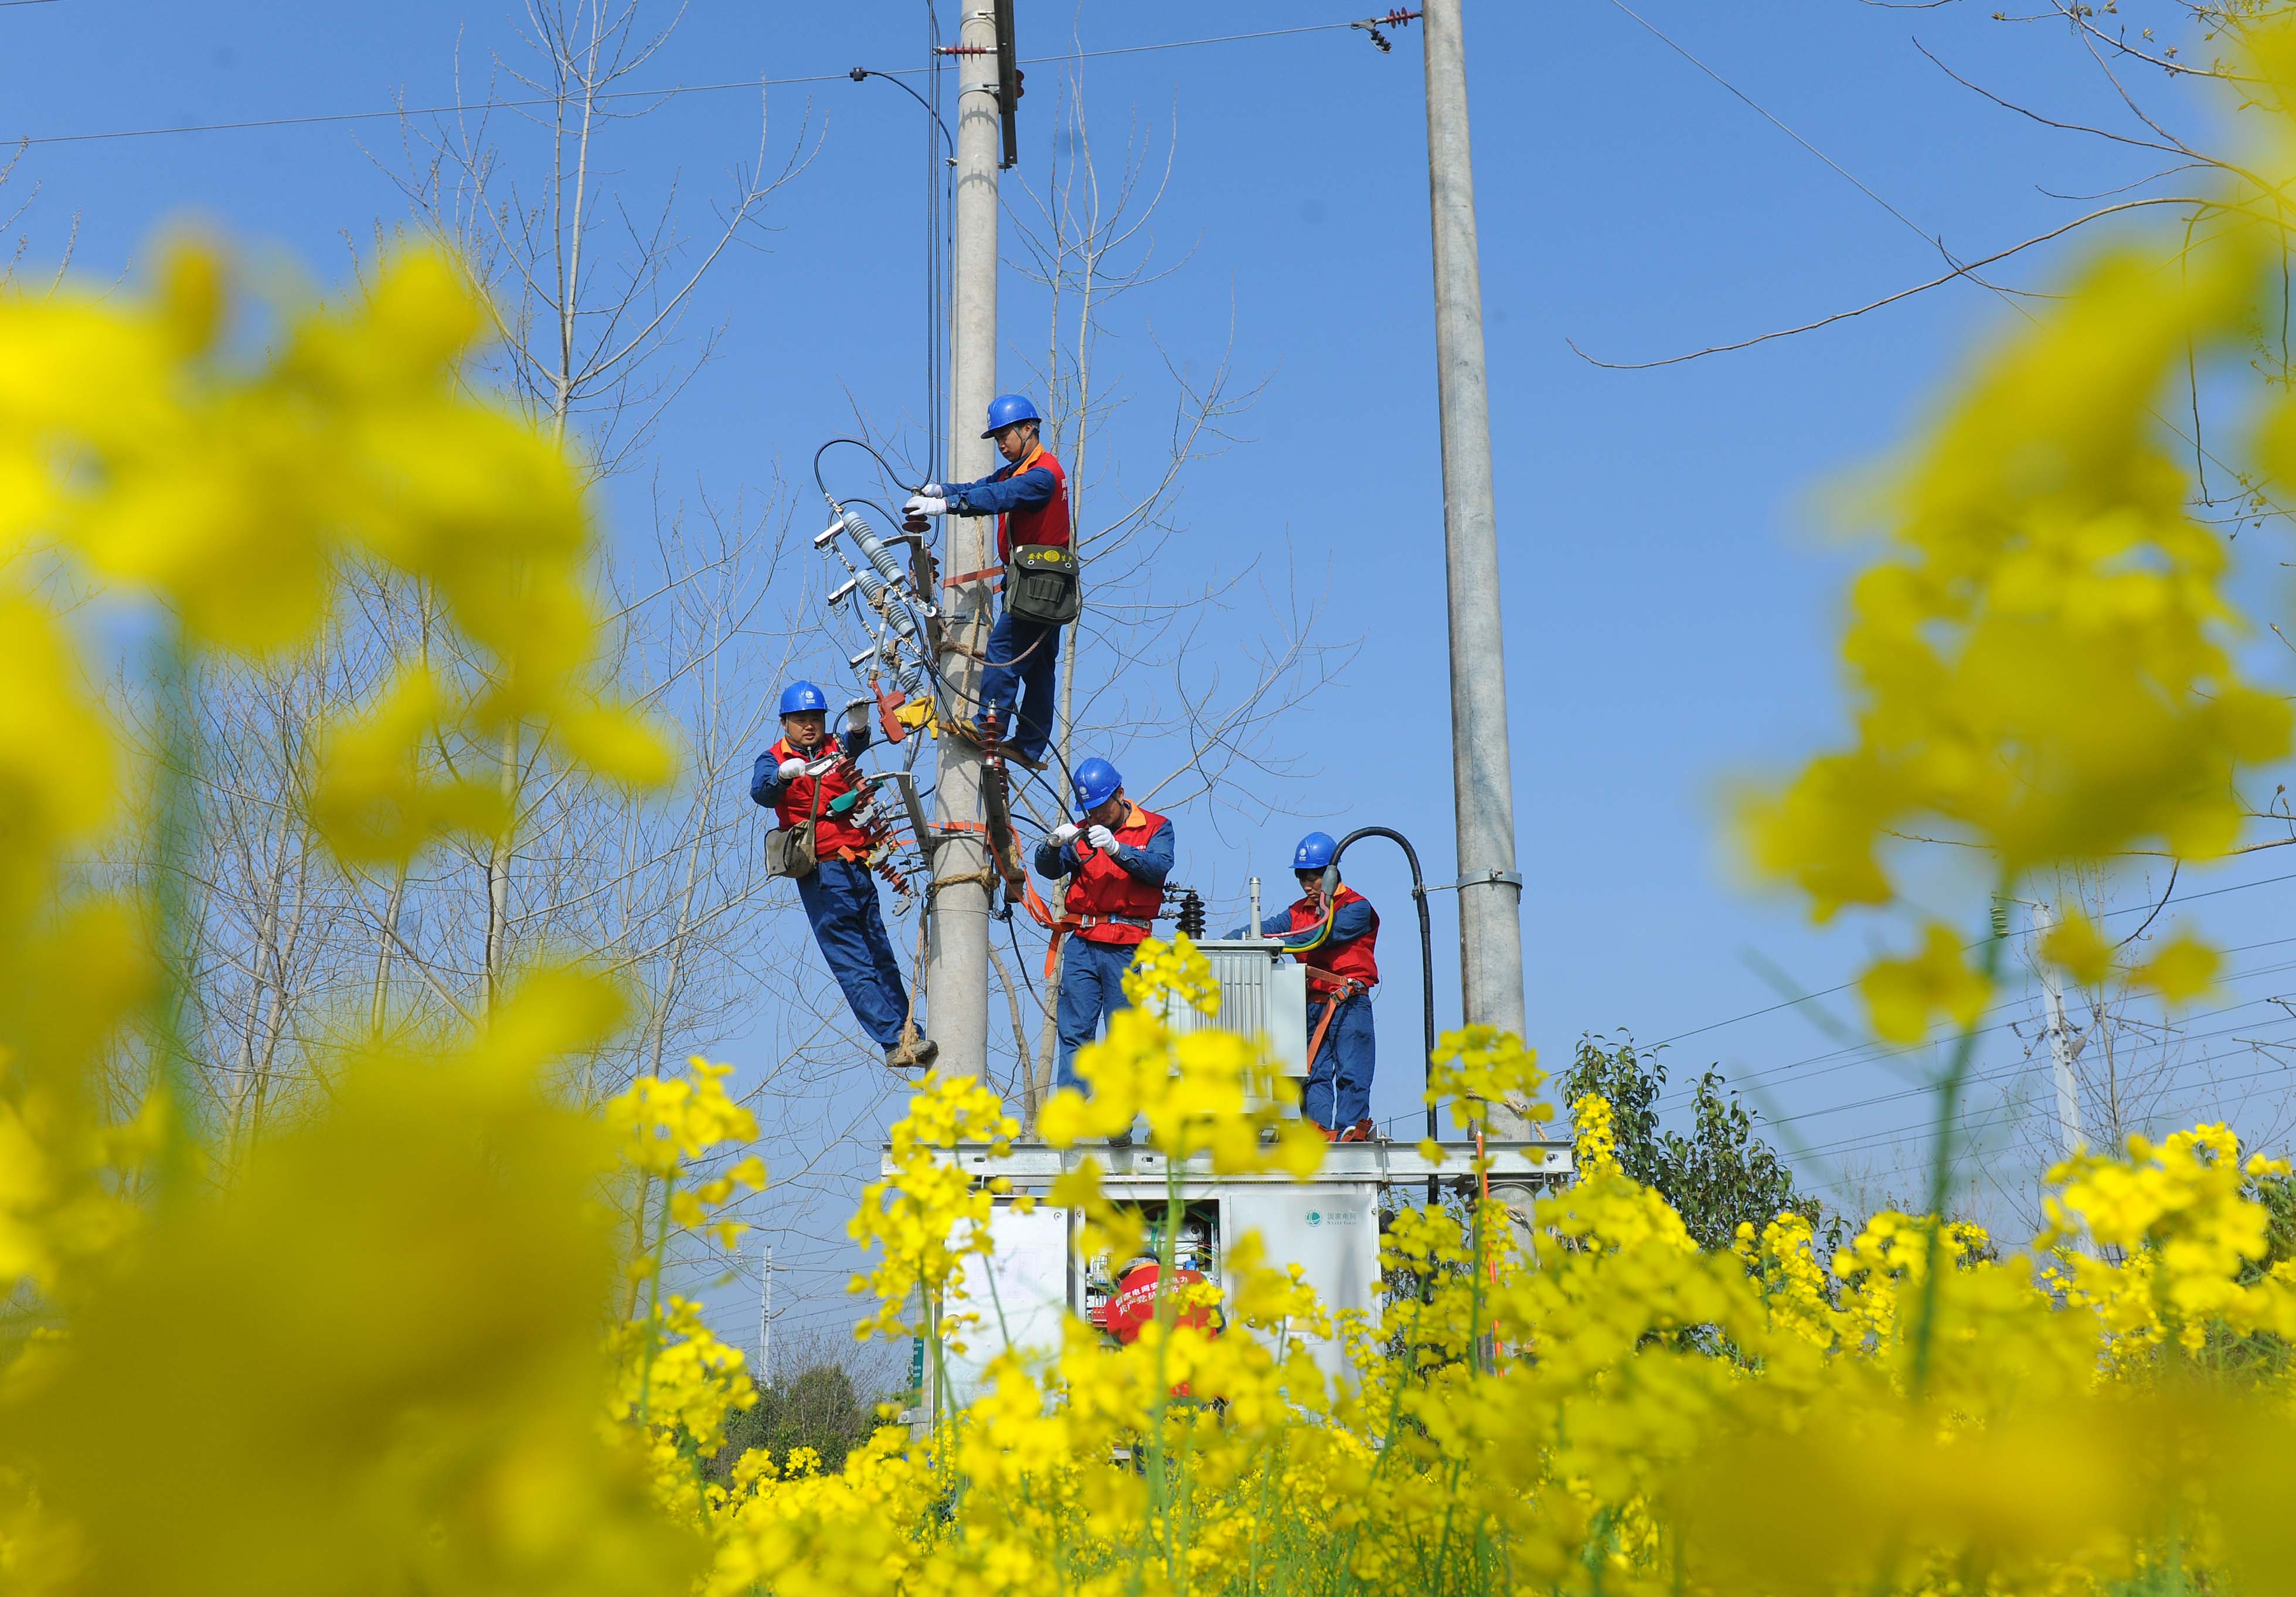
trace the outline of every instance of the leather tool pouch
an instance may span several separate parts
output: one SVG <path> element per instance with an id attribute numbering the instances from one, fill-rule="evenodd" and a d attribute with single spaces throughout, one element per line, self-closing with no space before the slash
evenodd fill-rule
<path id="1" fill-rule="evenodd" d="M 1072 548 L 1051 545 L 1021 545 L 1014 547 L 1006 565 L 1004 580 L 1005 607 L 1010 613 L 1040 624 L 1057 625 L 1074 622 L 1080 611 L 1080 568 Z"/>
<path id="2" fill-rule="evenodd" d="M 766 867 L 769 877 L 800 878 L 812 875 L 817 868 L 816 827 L 820 807 L 822 778 L 815 778 L 811 811 L 805 820 L 792 827 L 768 830 L 765 840 Z"/>
<path id="3" fill-rule="evenodd" d="M 815 841 L 815 823 L 809 819 L 792 827 L 770 829 L 766 837 L 766 865 L 769 877 L 798 878 L 812 875 L 817 865 Z"/>

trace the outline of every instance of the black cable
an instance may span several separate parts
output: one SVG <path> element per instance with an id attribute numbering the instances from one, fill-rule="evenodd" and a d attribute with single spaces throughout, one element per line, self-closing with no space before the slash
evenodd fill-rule
<path id="1" fill-rule="evenodd" d="M 1423 972 L 1423 1081 L 1431 1090 L 1432 1057 L 1436 1045 L 1431 950 L 1431 923 L 1423 872 L 1415 850 L 1404 835 L 1390 827 L 1374 826 L 1356 828 L 1339 842 L 1324 870 L 1324 889 L 1327 901 L 1335 897 L 1340 882 L 1339 866 L 1345 851 L 1359 838 L 1376 836 L 1390 839 L 1402 848 L 1411 872 L 1419 925 Z M 1431 1100 L 1426 1109 L 1425 1135 L 1433 1140 L 1438 1129 L 1436 1107 Z M 1427 1202 L 1431 1206 L 1439 1201 L 1437 1181 L 1430 1176 L 1427 1188 Z"/>
<path id="2" fill-rule="evenodd" d="M 933 105 L 899 78 L 888 73 L 855 66 L 847 75 L 857 83 L 873 78 L 894 85 L 917 101 L 939 128 L 950 157 L 954 159 L 953 140 L 945 123 Z"/>
<path id="3" fill-rule="evenodd" d="M 871 454 L 885 474 L 889 486 L 902 487 L 901 476 L 875 448 L 863 440 L 840 436 L 830 439 L 817 449 L 813 461 L 813 469 L 817 487 L 825 498 L 835 499 L 826 488 L 821 473 L 820 461 L 828 448 L 841 444 L 860 448 Z"/>
<path id="4" fill-rule="evenodd" d="M 1004 918 L 1017 967 L 1034 1003 L 1041 1011 L 1043 1003 L 1027 974 L 1027 962 L 1018 943 L 1016 926 L 1008 904 Z"/>

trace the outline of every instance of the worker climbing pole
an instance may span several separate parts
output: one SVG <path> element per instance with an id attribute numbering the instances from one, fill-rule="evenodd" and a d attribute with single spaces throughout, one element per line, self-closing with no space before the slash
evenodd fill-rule
<path id="1" fill-rule="evenodd" d="M 914 1026 L 907 990 L 882 920 L 877 883 L 881 873 L 905 896 L 911 891 L 892 860 L 894 844 L 890 819 L 879 803 L 875 785 L 855 763 L 873 738 L 864 699 L 849 706 L 844 740 L 826 732 L 827 697 L 815 683 L 800 679 L 785 688 L 779 704 L 783 737 L 757 759 L 750 788 L 753 801 L 775 811 L 781 827 L 768 836 L 767 860 L 775 873 L 794 878 L 817 944 L 857 1019 L 884 1051 L 886 1065 L 896 1069 L 931 1066 L 939 1050 Z"/>
<path id="2" fill-rule="evenodd" d="M 1042 418 L 1028 395 L 1001 394 L 988 406 L 983 440 L 992 440 L 1006 464 L 980 481 L 950 485 L 929 484 L 905 504 L 905 513 L 915 522 L 947 514 L 996 517 L 996 566 L 948 580 L 955 583 L 980 576 L 991 577 L 1004 601 L 988 637 L 977 712 L 950 729 L 987 751 L 1042 770 L 1054 725 L 1055 685 L 1062 628 L 1076 619 L 1081 604 L 1078 566 L 1072 545 L 1065 471 L 1041 441 Z"/>

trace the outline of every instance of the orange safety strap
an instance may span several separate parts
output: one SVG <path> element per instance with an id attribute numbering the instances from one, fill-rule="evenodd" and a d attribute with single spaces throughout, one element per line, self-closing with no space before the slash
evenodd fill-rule
<path id="1" fill-rule="evenodd" d="M 945 578 L 940 585 L 945 590 L 987 578 L 1002 575 L 1006 568 L 1000 564 Z"/>
<path id="2" fill-rule="evenodd" d="M 1346 1000 L 1369 992 L 1367 985 L 1354 978 L 1345 978 L 1334 987 L 1318 987 L 1317 991 L 1326 993 L 1324 1011 L 1312 1035 L 1306 1057 L 1311 1069 L 1337 1010 Z M 1315 973 L 1310 972 L 1310 981 L 1314 980 Z"/>

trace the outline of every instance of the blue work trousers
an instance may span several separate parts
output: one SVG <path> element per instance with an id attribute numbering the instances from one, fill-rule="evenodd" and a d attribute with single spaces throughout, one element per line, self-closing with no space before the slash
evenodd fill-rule
<path id="1" fill-rule="evenodd" d="M 1122 977 L 1136 955 L 1136 945 L 1095 943 L 1071 934 L 1062 945 L 1056 1016 L 1059 1042 L 1055 1087 L 1074 1087 L 1089 1096 L 1089 1086 L 1077 1076 L 1073 1064 L 1078 1049 L 1094 1041 L 1106 1016 L 1131 1006 L 1122 986 Z"/>
<path id="2" fill-rule="evenodd" d="M 800 898 L 821 951 L 857 1021 L 882 1049 L 898 1044 L 909 1012 L 906 987 L 882 918 L 875 877 L 861 863 L 825 857 L 812 874 L 797 879 Z"/>
<path id="3" fill-rule="evenodd" d="M 1056 690 L 1056 673 L 1062 629 L 1057 624 L 1044 624 L 1016 617 L 1008 611 L 999 615 L 988 638 L 980 692 L 983 720 L 994 718 L 1015 752 L 1028 760 L 1043 761 L 1050 741 Z"/>
<path id="4" fill-rule="evenodd" d="M 1301 1116 L 1333 1131 L 1344 1131 L 1368 1117 L 1375 1058 L 1375 1038 L 1372 1001 L 1367 993 L 1341 1000 L 1310 1065 L 1301 1099 Z M 1311 992 L 1308 1008 L 1310 1035 L 1321 1022 L 1331 997 Z"/>

